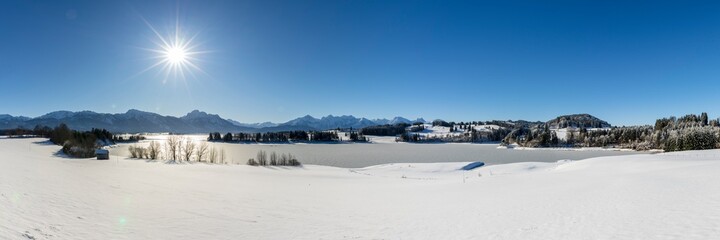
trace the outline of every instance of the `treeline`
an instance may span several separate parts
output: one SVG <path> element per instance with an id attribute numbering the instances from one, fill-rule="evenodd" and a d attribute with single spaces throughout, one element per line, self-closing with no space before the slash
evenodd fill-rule
<path id="1" fill-rule="evenodd" d="M 304 131 L 286 131 L 284 132 L 278 132 L 256 133 L 227 133 L 223 135 L 217 132 L 211 133 L 208 138 L 209 141 L 219 141 L 230 142 L 234 141 L 245 142 L 277 142 L 300 141 L 307 141 L 309 138 L 309 134 Z"/>
<path id="2" fill-rule="evenodd" d="M 441 120 L 435 120 L 432 122 L 432 126 L 438 126 L 449 127 L 453 127 L 454 123 L 455 122 L 451 123 Z"/>
<path id="3" fill-rule="evenodd" d="M 502 128 L 510 128 L 510 129 L 522 127 L 534 126 L 539 125 L 544 123 L 542 122 L 533 122 L 522 120 L 511 121 L 511 120 L 504 121 L 498 120 L 484 121 L 452 122 L 447 122 L 443 120 L 434 120 L 431 125 L 435 126 L 456 127 L 466 129 L 470 127 L 476 126 L 489 125 L 494 125 L 498 126 Z"/>
<path id="4" fill-rule="evenodd" d="M 387 136 L 397 136 L 396 141 L 405 142 L 415 142 L 419 143 L 428 142 L 473 142 L 477 143 L 482 142 L 501 142 L 514 128 L 534 124 L 542 124 L 538 122 L 516 121 L 483 121 L 461 122 L 448 122 L 441 120 L 436 120 L 430 123 L 433 127 L 439 126 L 448 128 L 450 133 L 443 135 L 434 134 L 430 135 L 420 133 L 425 131 L 425 124 L 421 123 L 415 123 L 412 125 L 406 124 L 384 125 L 372 126 L 363 128 L 359 131 L 364 135 Z M 478 130 L 479 126 L 486 126 L 486 127 Z M 488 125 L 496 125 L 492 127 L 488 127 Z"/>
<path id="5" fill-rule="evenodd" d="M 36 136 L 33 130 L 21 128 L 15 128 L 13 129 L 0 129 L 0 135 L 4 136 L 13 137 L 32 137 Z"/>
<path id="6" fill-rule="evenodd" d="M 47 137 L 55 144 L 62 146 L 62 151 L 69 156 L 74 157 L 85 158 L 94 157 L 96 149 L 102 146 L 112 144 L 112 134 L 108 131 L 104 129 L 93 129 L 90 131 L 77 131 L 69 129 L 66 124 L 61 124 L 52 130 L 48 127 L 43 127 L 35 134 Z"/>
<path id="7" fill-rule="evenodd" d="M 366 137 L 362 134 L 356 131 L 352 131 L 344 134 L 349 138 L 350 141 L 355 142 L 367 142 L 369 141 L 367 137 Z"/>
<path id="8" fill-rule="evenodd" d="M 397 141 L 406 142 L 414 142 L 421 143 L 426 142 L 430 143 L 437 142 L 464 142 L 471 143 L 494 142 L 500 142 L 511 131 L 510 128 L 502 127 L 487 127 L 491 122 L 476 121 L 470 122 L 448 122 L 441 120 L 436 120 L 432 122 L 432 126 L 438 126 L 447 127 L 450 133 L 443 135 L 436 134 L 432 135 L 423 135 L 416 133 L 426 130 L 423 124 L 412 125 L 407 132 L 398 136 Z M 477 126 L 487 126 L 478 130 Z"/>
<path id="9" fill-rule="evenodd" d="M 222 134 L 218 132 L 210 133 L 208 137 L 208 141 L 239 142 L 277 143 L 284 142 L 335 142 L 340 140 L 340 139 L 336 131 L 284 131 L 282 132 L 250 133 L 230 133 Z M 352 140 L 354 137 L 356 142 L 366 138 L 364 136 L 356 135 L 351 137 Z"/>
<path id="10" fill-rule="evenodd" d="M 123 136 L 113 136 L 112 140 L 117 143 L 121 143 L 138 142 L 146 139 L 144 136 L 140 135 L 131 135 L 127 137 L 127 138 Z"/>
<path id="11" fill-rule="evenodd" d="M 25 129 L 21 128 L 2 130 L 0 134 L 6 134 L 12 136 L 31 136 L 48 138 L 51 143 L 62 146 L 62 152 L 71 157 L 86 158 L 95 157 L 95 150 L 103 146 L 111 145 L 120 142 L 137 142 L 146 138 L 144 136 L 136 135 L 131 135 L 127 137 L 114 135 L 105 129 L 98 129 L 94 128 L 89 131 L 78 131 L 70 129 L 64 122 L 54 128 L 38 125 L 32 129 Z"/>
<path id="12" fill-rule="evenodd" d="M 612 147 L 629 148 L 638 150 L 661 149 L 669 151 L 712 149 L 720 147 L 720 125 L 717 120 L 709 120 L 706 112 L 699 115 L 690 114 L 679 118 L 674 117 L 658 119 L 654 126 L 613 127 L 608 129 L 589 130 L 586 128 L 568 129 L 564 138 L 557 137 L 557 131 L 548 129 L 547 125 L 533 128 L 522 128 L 514 129 L 502 142 L 508 144 L 515 144 L 526 147 Z"/>
<path id="13" fill-rule="evenodd" d="M 362 128 L 361 132 L 368 135 L 397 136 L 397 141 L 408 142 L 501 142 L 501 144 L 515 144 L 525 147 L 612 147 L 627 148 L 639 150 L 662 149 L 666 151 L 675 151 L 720 148 L 720 122 L 717 118 L 710 120 L 706 112 L 699 115 L 690 114 L 678 118 L 674 117 L 658 119 L 653 126 L 610 127 L 608 123 L 587 114 L 568 115 L 559 117 L 546 123 L 522 121 L 493 121 L 449 122 L 436 120 L 430 125 L 448 127 L 449 134 L 421 134 L 424 130 L 423 125 L 384 125 Z M 558 132 L 556 127 L 567 127 L 562 131 Z"/>
<path id="14" fill-rule="evenodd" d="M 415 142 L 419 143 L 428 142 L 464 142 L 471 143 L 494 142 L 500 142 L 510 133 L 509 129 L 505 128 L 487 129 L 483 131 L 479 131 L 470 125 L 450 125 L 450 133 L 445 135 L 436 135 L 424 136 L 412 131 L 401 135 L 396 139 L 403 142 Z"/>
<path id="15" fill-rule="evenodd" d="M 328 132 L 311 132 L 309 133 L 310 137 L 310 141 L 330 142 L 335 141 L 339 141 L 339 137 L 335 131 L 332 131 Z"/>
<path id="16" fill-rule="evenodd" d="M 112 133 L 104 129 L 93 129 L 90 131 L 78 131 L 70 129 L 66 124 L 62 123 L 54 128 L 38 125 L 31 130 L 22 128 L 3 130 L 1 133 L 13 136 L 33 136 L 49 138 L 50 142 L 63 147 L 62 148 L 62 152 L 71 157 L 86 158 L 95 156 L 95 150 L 100 147 L 107 145 L 114 144 Z"/>
<path id="17" fill-rule="evenodd" d="M 403 123 L 391 125 L 390 124 L 366 127 L 361 129 L 359 133 L 363 135 L 386 136 L 395 136 L 406 133 L 406 128 L 411 125 Z"/>

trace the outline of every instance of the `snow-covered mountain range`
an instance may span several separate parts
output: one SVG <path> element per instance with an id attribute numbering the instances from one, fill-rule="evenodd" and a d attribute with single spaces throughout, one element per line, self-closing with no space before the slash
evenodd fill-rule
<path id="1" fill-rule="evenodd" d="M 59 111 L 53 112 L 34 118 L 25 118 L 18 122 L 18 117 L 10 118 L 16 120 L 12 121 L 0 120 L 0 128 L 4 129 L 21 127 L 24 128 L 33 128 L 38 125 L 53 127 L 63 123 L 67 124 L 70 128 L 78 130 L 88 130 L 92 128 L 103 128 L 113 132 L 166 132 L 189 133 L 203 133 L 213 131 L 244 131 L 250 129 L 245 127 L 237 126 L 219 116 L 195 110 L 182 117 L 164 116 L 154 113 L 131 109 L 124 113 L 111 114 L 107 113 L 98 113 L 90 111 L 70 112 L 72 111 Z"/>
<path id="2" fill-rule="evenodd" d="M 265 122 L 261 123 L 243 123 L 230 119 L 225 119 L 215 114 L 209 114 L 203 111 L 195 110 L 181 117 L 165 116 L 154 113 L 131 109 L 124 113 L 98 113 L 90 111 L 81 111 L 77 112 L 67 111 L 56 111 L 34 118 L 19 116 L 13 116 L 5 114 L 0 114 L 0 129 L 23 128 L 33 128 L 38 125 L 54 127 L 62 123 L 67 124 L 70 128 L 78 130 L 89 130 L 93 128 L 103 128 L 113 132 L 163 132 L 186 133 L 229 132 L 266 132 L 296 130 L 323 130 L 341 128 L 353 128 L 357 129 L 369 126 L 388 124 L 426 122 L 421 118 L 412 121 L 401 117 L 396 117 L 392 119 L 376 119 L 358 118 L 350 115 L 336 116 L 330 115 L 318 118 L 308 115 L 294 119 L 284 123 Z"/>

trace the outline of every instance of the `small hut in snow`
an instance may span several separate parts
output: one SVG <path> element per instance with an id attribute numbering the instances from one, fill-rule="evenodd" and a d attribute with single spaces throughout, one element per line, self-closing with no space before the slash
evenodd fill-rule
<path id="1" fill-rule="evenodd" d="M 109 158 L 109 151 L 105 149 L 97 149 L 95 152 L 98 161 L 99 160 L 108 160 Z"/>

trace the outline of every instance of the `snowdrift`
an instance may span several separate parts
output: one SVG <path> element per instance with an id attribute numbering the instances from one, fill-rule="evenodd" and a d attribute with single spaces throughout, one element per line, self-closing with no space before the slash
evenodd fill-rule
<path id="1" fill-rule="evenodd" d="M 469 171 L 458 170 L 469 163 L 389 164 L 353 169 L 308 165 L 302 168 L 254 167 L 241 165 L 171 164 L 133 160 L 112 156 L 110 161 L 56 157 L 59 147 L 42 143 L 44 139 L 0 139 L 0 239 L 712 239 L 720 234 L 720 151 L 714 150 L 606 157 L 551 163 L 531 162 L 485 166 Z"/>

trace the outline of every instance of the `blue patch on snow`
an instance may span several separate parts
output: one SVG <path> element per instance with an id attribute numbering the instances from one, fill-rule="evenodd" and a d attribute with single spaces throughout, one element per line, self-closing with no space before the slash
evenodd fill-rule
<path id="1" fill-rule="evenodd" d="M 461 168 L 461 170 L 471 170 L 479 167 L 484 166 L 484 162 L 479 162 L 479 161 L 477 162 L 473 162 Z"/>

